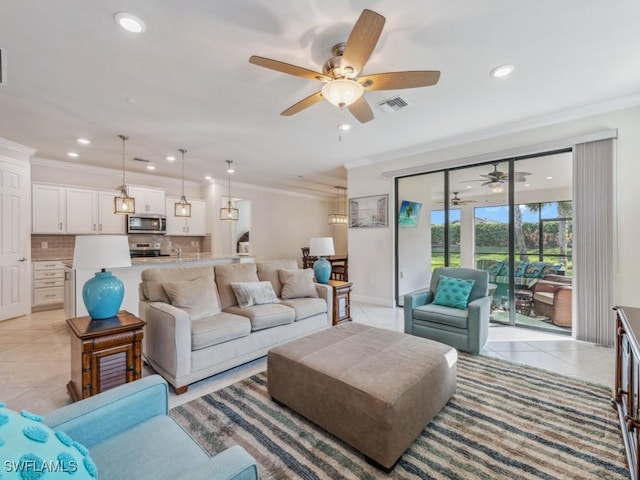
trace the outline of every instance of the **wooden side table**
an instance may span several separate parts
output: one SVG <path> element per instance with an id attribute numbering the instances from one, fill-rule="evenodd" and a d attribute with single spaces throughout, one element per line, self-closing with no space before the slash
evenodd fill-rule
<path id="1" fill-rule="evenodd" d="M 343 281 L 331 280 L 327 283 L 333 288 L 333 326 L 343 321 L 351 321 L 350 310 L 350 295 L 352 287 L 352 283 Z"/>
<path id="2" fill-rule="evenodd" d="M 71 380 L 67 385 L 67 389 L 73 401 L 83 399 L 115 387 L 142 378 L 142 343 L 144 321 L 126 311 L 120 311 L 116 317 L 102 320 L 93 320 L 88 316 L 66 319 L 74 335 L 71 338 Z"/>

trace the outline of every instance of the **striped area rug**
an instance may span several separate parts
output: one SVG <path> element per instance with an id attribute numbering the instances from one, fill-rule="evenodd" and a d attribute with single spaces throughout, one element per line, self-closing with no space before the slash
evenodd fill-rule
<path id="1" fill-rule="evenodd" d="M 171 410 L 171 415 L 213 455 L 236 443 L 241 445 L 258 461 L 261 479 L 375 479 L 380 478 L 415 479 L 628 479 L 623 443 L 616 414 L 609 404 L 610 392 L 608 388 L 533 368 L 480 356 L 459 355 L 457 393 L 407 451 L 391 473 L 387 475 L 367 464 L 360 453 L 290 410 L 271 401 L 267 393 L 267 377 L 265 372 Z"/>

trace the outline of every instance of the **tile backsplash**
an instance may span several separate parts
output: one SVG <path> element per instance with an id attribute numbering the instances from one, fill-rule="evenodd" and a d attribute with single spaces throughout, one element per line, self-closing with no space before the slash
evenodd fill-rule
<path id="1" fill-rule="evenodd" d="M 75 240 L 75 235 L 49 235 L 35 234 L 31 236 L 31 259 L 35 261 L 40 260 L 65 259 L 73 259 Z M 207 235 L 203 237 L 160 236 L 138 235 L 129 235 L 129 242 L 169 241 L 173 244 L 179 245 L 184 254 L 194 253 L 211 252 L 211 235 Z"/>

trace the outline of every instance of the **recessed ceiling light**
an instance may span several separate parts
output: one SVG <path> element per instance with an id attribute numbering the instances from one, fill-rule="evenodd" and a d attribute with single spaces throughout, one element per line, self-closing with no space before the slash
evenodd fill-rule
<path id="1" fill-rule="evenodd" d="M 515 66 L 510 64 L 506 64 L 497 67 L 492 70 L 491 73 L 492 76 L 498 78 L 506 76 L 513 72 L 515 68 Z"/>
<path id="2" fill-rule="evenodd" d="M 117 23 L 124 29 L 130 32 L 135 33 L 141 33 L 146 30 L 146 26 L 144 22 L 139 18 L 134 15 L 127 13 L 119 12 L 114 15 L 114 17 Z"/>
<path id="3" fill-rule="evenodd" d="M 340 124 L 339 126 L 338 124 L 338 129 L 342 131 L 346 131 L 350 129 L 351 127 L 351 125 L 349 124 Z"/>
<path id="4" fill-rule="evenodd" d="M 531 185 L 527 183 L 526 184 L 525 182 L 524 187 L 528 187 Z"/>
<path id="5" fill-rule="evenodd" d="M 148 165 L 146 168 L 149 170 L 154 170 L 157 168 L 153 165 Z"/>
<path id="6" fill-rule="evenodd" d="M 204 177 L 206 180 L 210 180 L 213 178 L 209 175 L 208 175 Z"/>
<path id="7" fill-rule="evenodd" d="M 90 144 L 92 142 L 89 139 L 85 138 L 79 138 L 78 137 L 77 142 L 81 144 L 86 145 Z"/>
<path id="8" fill-rule="evenodd" d="M 70 157 L 75 158 L 79 157 L 79 154 L 75 152 L 69 152 L 66 154 Z"/>
<path id="9" fill-rule="evenodd" d="M 468 186 L 465 188 L 470 189 L 472 188 L 472 186 Z"/>
<path id="10" fill-rule="evenodd" d="M 177 159 L 173 156 L 168 156 L 167 155 L 166 160 L 172 162 L 176 160 Z"/>
<path id="11" fill-rule="evenodd" d="M 547 176 L 546 179 L 548 180 L 550 180 L 554 177 L 550 176 Z"/>

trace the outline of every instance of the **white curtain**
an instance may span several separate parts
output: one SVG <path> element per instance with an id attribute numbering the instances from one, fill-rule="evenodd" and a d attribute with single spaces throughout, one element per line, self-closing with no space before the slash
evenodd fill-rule
<path id="1" fill-rule="evenodd" d="M 574 200 L 573 224 L 574 318 L 573 326 L 576 339 L 613 347 L 615 338 L 615 321 L 611 310 L 614 300 L 615 242 L 614 234 L 615 224 L 614 185 L 614 148 L 613 139 L 576 144 L 573 151 L 573 182 Z"/>

